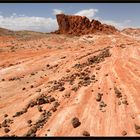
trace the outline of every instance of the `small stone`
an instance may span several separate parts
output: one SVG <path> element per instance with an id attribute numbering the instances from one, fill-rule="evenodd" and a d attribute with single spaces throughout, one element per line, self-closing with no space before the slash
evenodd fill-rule
<path id="1" fill-rule="evenodd" d="M 135 128 L 136 130 L 140 129 L 140 126 L 136 124 L 135 123 Z"/>
<path id="2" fill-rule="evenodd" d="M 31 75 L 35 75 L 35 73 L 31 73 Z"/>
<path id="3" fill-rule="evenodd" d="M 39 105 L 43 104 L 48 103 L 48 100 L 44 100 L 46 99 L 43 97 L 41 97 L 37 99 L 37 104 Z"/>
<path id="4" fill-rule="evenodd" d="M 72 90 L 74 90 L 76 92 L 78 89 L 78 85 L 73 85 L 71 89 Z"/>
<path id="5" fill-rule="evenodd" d="M 28 120 L 27 123 L 30 124 L 32 123 L 32 120 Z"/>
<path id="6" fill-rule="evenodd" d="M 78 121 L 80 120 L 76 117 L 74 117 L 71 122 L 74 128 L 75 128 L 79 126 L 80 126 L 81 122 Z"/>
<path id="7" fill-rule="evenodd" d="M 29 129 L 26 135 L 26 136 L 30 136 L 34 133 L 32 129 Z"/>
<path id="8" fill-rule="evenodd" d="M 66 98 L 69 98 L 70 96 L 70 92 L 67 92 L 65 95 Z"/>
<path id="9" fill-rule="evenodd" d="M 15 116 L 19 116 L 24 113 L 20 111 L 18 112 L 16 112 Z"/>
<path id="10" fill-rule="evenodd" d="M 135 133 L 140 134 L 140 129 L 139 129 L 135 131 L 137 132 Z"/>
<path id="11" fill-rule="evenodd" d="M 100 107 L 106 107 L 107 106 L 102 100 L 100 103 Z"/>
<path id="12" fill-rule="evenodd" d="M 87 131 L 83 131 L 83 136 L 90 136 L 90 133 Z"/>
<path id="13" fill-rule="evenodd" d="M 92 75 L 91 78 L 91 80 L 95 80 L 95 75 Z"/>
<path id="14" fill-rule="evenodd" d="M 1 127 L 7 127 L 7 124 L 5 120 L 4 120 L 1 125 Z"/>
<path id="15" fill-rule="evenodd" d="M 25 88 L 25 87 L 21 89 L 23 90 L 27 89 Z"/>
<path id="16" fill-rule="evenodd" d="M 48 64 L 45 66 L 49 67 L 51 65 Z"/>
<path id="17" fill-rule="evenodd" d="M 4 131 L 6 133 L 8 133 L 10 130 L 11 129 L 5 128 Z"/>
<path id="18" fill-rule="evenodd" d="M 84 80 L 89 80 L 90 78 L 91 77 L 88 76 L 84 77 Z"/>
<path id="19" fill-rule="evenodd" d="M 47 113 L 48 116 L 52 116 L 52 114 L 49 110 Z"/>
<path id="20" fill-rule="evenodd" d="M 28 112 L 27 111 L 27 108 L 23 108 L 22 111 L 24 113 Z"/>
<path id="21" fill-rule="evenodd" d="M 8 123 L 13 122 L 11 121 L 13 120 L 9 119 L 4 120 Z"/>
<path id="22" fill-rule="evenodd" d="M 64 91 L 66 89 L 64 87 L 60 87 L 59 91 Z"/>
<path id="23" fill-rule="evenodd" d="M 35 133 L 37 130 L 36 126 L 34 126 L 30 129 Z"/>
<path id="24" fill-rule="evenodd" d="M 59 105 L 59 101 L 58 103 L 57 101 L 53 103 L 53 106 L 57 108 L 60 104 Z"/>
<path id="25" fill-rule="evenodd" d="M 8 117 L 7 113 L 6 115 L 5 113 L 4 117 Z"/>
<path id="26" fill-rule="evenodd" d="M 122 103 L 128 105 L 128 104 L 127 100 L 123 100 Z"/>
<path id="27" fill-rule="evenodd" d="M 58 110 L 54 107 L 53 107 L 50 109 L 54 112 Z"/>
<path id="28" fill-rule="evenodd" d="M 132 119 L 135 119 L 135 115 L 133 113 L 131 116 Z"/>
<path id="29" fill-rule="evenodd" d="M 96 97 L 96 101 L 99 101 L 97 102 L 101 101 L 102 96 L 99 92 Z"/>
<path id="30" fill-rule="evenodd" d="M 115 93 L 118 98 L 122 97 L 122 93 L 115 87 L 114 88 Z"/>
<path id="31" fill-rule="evenodd" d="M 127 133 L 126 131 L 122 131 L 122 135 L 124 136 L 128 134 Z"/>
<path id="32" fill-rule="evenodd" d="M 45 117 L 43 113 L 42 113 L 39 118 L 37 122 L 39 123 L 44 121 L 45 119 Z"/>
<path id="33" fill-rule="evenodd" d="M 108 76 L 108 74 L 105 74 L 105 76 Z"/>
<path id="34" fill-rule="evenodd" d="M 119 100 L 118 105 L 121 105 L 121 102 Z"/>
<path id="35" fill-rule="evenodd" d="M 36 125 L 37 128 L 40 128 L 40 124 L 38 122 Z"/>
<path id="36" fill-rule="evenodd" d="M 97 67 L 96 70 L 100 70 L 101 68 L 102 67 Z"/>
<path id="37" fill-rule="evenodd" d="M 36 101 L 31 101 L 30 103 L 30 107 L 33 107 L 38 104 L 37 103 Z"/>
<path id="38" fill-rule="evenodd" d="M 50 99 L 50 102 L 54 102 L 55 100 L 54 96 L 53 98 L 52 96 Z"/>
<path id="39" fill-rule="evenodd" d="M 41 92 L 41 89 L 40 88 L 35 91 L 37 92 Z"/>
<path id="40" fill-rule="evenodd" d="M 42 107 L 41 106 L 37 106 L 39 112 L 42 112 Z"/>
<path id="41" fill-rule="evenodd" d="M 68 73 L 71 71 L 68 69 L 65 71 Z"/>
<path id="42" fill-rule="evenodd" d="M 35 86 L 31 85 L 30 88 L 33 88 Z"/>
<path id="43" fill-rule="evenodd" d="M 2 81 L 5 81 L 5 79 L 2 79 Z"/>
<path id="44" fill-rule="evenodd" d="M 35 137 L 36 135 L 37 134 L 33 133 L 29 136 L 31 137 Z"/>

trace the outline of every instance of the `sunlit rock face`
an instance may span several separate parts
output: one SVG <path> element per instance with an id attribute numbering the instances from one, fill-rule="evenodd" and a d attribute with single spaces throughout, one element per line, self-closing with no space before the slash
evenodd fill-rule
<path id="1" fill-rule="evenodd" d="M 100 32 L 108 34 L 119 32 L 118 31 L 114 26 L 103 24 L 97 20 L 94 20 L 94 18 L 91 22 L 87 17 L 83 16 L 67 15 L 61 14 L 60 14 L 56 15 L 56 16 L 59 27 L 59 30 L 55 32 L 57 33 L 66 34 L 77 35 L 81 35 L 95 33 L 99 32 L 100 34 Z"/>

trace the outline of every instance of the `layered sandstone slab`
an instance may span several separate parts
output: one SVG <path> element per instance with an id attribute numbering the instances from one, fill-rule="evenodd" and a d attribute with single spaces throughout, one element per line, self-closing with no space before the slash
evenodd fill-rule
<path id="1" fill-rule="evenodd" d="M 119 34 L 115 35 L 88 35 L 71 37 L 66 35 L 48 34 L 45 37 L 36 39 L 24 40 L 11 39 L 7 40 L 1 37 L 0 56 L 0 127 L 0 136 L 53 136 L 126 136 L 140 136 L 140 71 L 140 41 L 128 36 Z"/>

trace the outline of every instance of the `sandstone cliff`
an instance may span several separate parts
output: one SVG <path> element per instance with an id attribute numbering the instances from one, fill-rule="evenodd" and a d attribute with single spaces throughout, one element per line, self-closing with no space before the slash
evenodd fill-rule
<path id="1" fill-rule="evenodd" d="M 91 22 L 87 17 L 83 16 L 84 17 L 80 16 L 68 15 L 63 14 L 59 14 L 57 15 L 56 16 L 57 20 L 59 27 L 59 28 L 55 33 L 61 34 L 65 34 L 80 35 L 96 33 L 98 32 L 98 33 L 102 32 L 103 33 L 109 34 L 116 33 L 118 31 L 114 26 L 103 24 L 97 20 L 94 20 L 94 18 Z"/>

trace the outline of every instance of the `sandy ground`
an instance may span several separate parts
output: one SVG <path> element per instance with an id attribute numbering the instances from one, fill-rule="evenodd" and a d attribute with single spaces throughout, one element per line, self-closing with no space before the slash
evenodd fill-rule
<path id="1" fill-rule="evenodd" d="M 135 124 L 140 125 L 140 41 L 134 38 L 123 34 L 111 35 L 87 35 L 79 37 L 69 37 L 62 35 L 51 35 L 51 34 L 41 39 L 23 41 L 10 38 L 9 39 L 2 37 L 0 39 L 0 113 L 0 125 L 5 120 L 9 118 L 13 121 L 7 125 L 9 126 L 0 128 L 0 136 L 9 135 L 22 136 L 26 134 L 31 127 L 36 126 L 35 124 L 39 118 L 43 111 L 50 111 L 51 115 L 43 125 L 36 130 L 35 135 L 38 136 L 82 136 L 84 131 L 88 131 L 91 136 L 120 136 L 124 135 L 129 136 L 140 136 L 135 128 Z M 55 101 L 48 103 L 44 103 L 40 105 L 43 109 L 42 112 L 38 111 L 38 106 L 29 107 L 26 112 L 16 117 L 12 117 L 15 113 L 20 111 L 28 105 L 32 100 L 36 100 L 42 93 L 46 96 L 50 96 L 55 98 Z M 75 64 L 82 64 L 89 61 L 87 60 L 94 56 L 99 56 L 99 54 L 103 52 L 103 49 L 109 47 L 110 56 L 97 63 L 87 63 L 82 67 L 76 69 Z M 86 72 L 86 75 L 90 77 L 90 80 L 85 80 L 85 82 L 90 84 L 78 86 L 78 81 L 84 81 L 77 76 L 71 84 L 70 81 L 75 73 L 82 75 L 81 72 Z M 63 83 L 64 91 L 56 90 L 51 90 L 54 85 L 48 81 L 60 81 L 65 82 Z M 74 128 L 71 121 L 75 117 L 77 117 L 81 123 L 78 127 Z M 51 111 L 52 106 L 56 100 L 60 104 L 55 111 Z M 114 86 L 120 91 L 121 97 L 118 98 L 115 93 Z M 98 93 L 103 93 L 101 101 L 96 100 Z M 27 120 L 32 120 L 32 126 L 29 126 Z M 105 107 L 101 107 L 101 102 L 103 102 L 107 105 Z M 91 80 L 91 75 L 95 75 L 95 80 Z M 6 133 L 4 128 L 8 128 L 10 131 Z M 73 91 L 73 87 L 79 88 Z M 6 113 L 8 116 L 4 117 Z"/>

